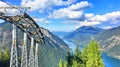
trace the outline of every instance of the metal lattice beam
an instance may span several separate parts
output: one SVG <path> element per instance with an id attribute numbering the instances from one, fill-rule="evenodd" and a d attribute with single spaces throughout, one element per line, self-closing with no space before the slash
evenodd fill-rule
<path id="1" fill-rule="evenodd" d="M 35 62 L 34 57 L 34 53 L 33 46 L 34 48 L 33 44 L 34 46 L 34 40 L 31 36 L 31 45 L 30 49 L 29 62 L 28 67 L 34 67 L 34 60 Z"/>
<path id="2" fill-rule="evenodd" d="M 38 43 L 36 43 L 36 47 L 35 56 L 35 67 L 39 67 L 38 64 L 38 45 L 39 47 Z"/>
<path id="3" fill-rule="evenodd" d="M 28 14 L 24 13 L 23 14 L 23 15 L 10 16 L 6 16 L 2 15 L 4 16 L 0 15 L 0 19 L 2 19 L 8 22 L 16 24 L 16 26 L 22 30 L 23 32 L 27 31 L 29 39 L 31 37 L 33 37 L 35 41 L 39 43 L 43 43 L 44 41 L 44 36 L 45 36 L 41 30 L 42 30 L 42 27 L 38 27 L 40 26 L 36 24 L 36 23 Z M 25 27 L 26 29 L 27 30 L 24 29 Z"/>
<path id="4" fill-rule="evenodd" d="M 10 67 L 18 67 L 18 60 L 17 51 L 16 36 L 16 27 L 17 27 L 23 31 L 24 33 L 24 37 L 22 51 L 21 66 L 22 67 L 38 67 L 38 43 L 45 43 L 44 38 L 45 35 L 43 34 L 42 30 L 43 28 L 38 26 L 37 23 L 33 20 L 34 19 L 30 17 L 27 13 L 23 12 L 22 15 L 18 14 L 13 16 L 8 15 L 6 12 L 0 12 L 0 19 L 2 19 L 6 21 L 11 23 L 12 25 L 13 23 L 13 32 L 12 43 L 10 61 Z M 27 53 L 27 46 L 26 42 L 27 36 L 30 38 L 31 38 L 31 44 L 29 56 L 29 61 L 26 59 L 28 58 Z M 0 7 L 0 9 L 3 8 L 7 9 L 10 8 L 8 9 L 12 8 L 16 9 L 21 8 L 23 9 L 25 7 L 17 7 L 11 6 L 13 7 Z M 33 48 L 34 44 L 34 40 L 36 43 L 35 56 L 34 54 L 34 50 Z M 29 9 L 27 6 L 25 9 Z M 27 34 L 26 33 L 27 31 Z"/>
<path id="5" fill-rule="evenodd" d="M 27 52 L 27 34 L 28 33 L 24 32 L 24 36 L 23 43 L 22 52 L 21 63 L 21 67 L 28 67 L 28 62 L 27 57 L 28 59 Z"/>
<path id="6" fill-rule="evenodd" d="M 13 33 L 12 38 L 12 45 L 11 50 L 10 63 L 10 67 L 18 67 L 18 61 L 17 50 L 16 37 L 16 27 L 13 23 L 12 26 L 13 24 L 13 28 L 12 35 Z"/>

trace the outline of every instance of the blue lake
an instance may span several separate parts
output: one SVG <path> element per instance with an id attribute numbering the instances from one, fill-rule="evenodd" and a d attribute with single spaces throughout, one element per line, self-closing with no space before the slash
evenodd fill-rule
<path id="1" fill-rule="evenodd" d="M 109 56 L 105 53 L 102 54 L 102 55 L 104 63 L 106 67 L 120 67 L 120 60 Z"/>
<path id="2" fill-rule="evenodd" d="M 120 60 L 109 56 L 105 53 L 103 53 L 102 56 L 105 66 L 106 67 L 120 67 Z M 74 52 L 74 51 L 76 47 L 76 45 L 75 44 L 71 42 L 65 41 L 69 46 L 73 52 Z M 80 48 L 81 50 L 83 46 L 80 46 Z"/>

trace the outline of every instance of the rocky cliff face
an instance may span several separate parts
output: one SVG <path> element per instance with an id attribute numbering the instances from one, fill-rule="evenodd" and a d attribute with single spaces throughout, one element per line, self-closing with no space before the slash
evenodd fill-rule
<path id="1" fill-rule="evenodd" d="M 120 47 L 120 26 L 118 27 L 117 27 L 110 29 L 107 30 L 102 33 L 97 37 L 96 38 L 100 44 L 101 48 L 107 53 L 112 56 L 120 59 L 120 51 L 119 53 Z"/>
<path id="2" fill-rule="evenodd" d="M 67 51 L 68 47 L 68 46 L 62 39 L 48 31 L 47 29 L 42 28 L 42 31 L 45 35 L 45 39 L 46 43 L 57 49 L 60 49 L 58 48 L 62 49 L 66 49 Z"/>

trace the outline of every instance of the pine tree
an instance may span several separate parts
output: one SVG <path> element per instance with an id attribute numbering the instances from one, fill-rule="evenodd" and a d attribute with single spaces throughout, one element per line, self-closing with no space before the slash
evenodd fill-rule
<path id="1" fill-rule="evenodd" d="M 82 51 L 82 53 L 80 50 L 77 44 L 74 54 L 69 52 L 67 53 L 66 57 L 66 61 L 64 62 L 64 66 L 62 60 L 60 60 L 59 65 L 59 67 L 64 67 L 62 66 L 67 67 L 104 67 L 104 64 L 102 60 L 100 49 L 98 43 L 93 40 L 92 40 L 89 45 L 90 46 L 84 46 L 84 47 Z"/>
<path id="2" fill-rule="evenodd" d="M 59 67 L 63 67 L 63 62 L 61 58 L 59 62 Z"/>
<path id="3" fill-rule="evenodd" d="M 81 53 L 81 52 L 78 45 L 77 44 L 75 51 L 75 56 L 78 56 L 79 57 Z"/>
<path id="4" fill-rule="evenodd" d="M 10 60 L 10 56 L 9 49 L 7 47 L 5 51 L 5 56 L 4 60 L 9 61 Z"/>
<path id="5" fill-rule="evenodd" d="M 0 48 L 0 61 L 3 61 L 4 57 L 4 53 Z"/>
<path id="6" fill-rule="evenodd" d="M 68 51 L 66 56 L 66 60 L 68 64 L 68 67 L 72 66 L 73 54 L 69 52 L 71 51 Z"/>
<path id="7" fill-rule="evenodd" d="M 64 67 L 68 67 L 68 62 L 66 60 L 64 63 Z"/>
<path id="8" fill-rule="evenodd" d="M 100 49 L 98 43 L 93 40 L 92 40 L 89 45 L 88 48 L 88 52 L 87 57 L 88 61 L 86 63 L 86 67 L 104 67 L 104 62 L 103 64 L 102 58 L 100 53 Z"/>
<path id="9" fill-rule="evenodd" d="M 6 48 L 6 50 L 4 52 L 0 50 L 0 66 L 5 67 L 9 67 L 10 59 L 10 54 L 8 48 Z"/>
<path id="10" fill-rule="evenodd" d="M 77 61 L 73 60 L 73 62 L 72 67 L 79 67 L 77 65 Z"/>
<path id="11" fill-rule="evenodd" d="M 74 60 L 73 61 L 72 67 L 83 67 L 85 66 L 81 63 Z"/>
<path id="12" fill-rule="evenodd" d="M 76 61 L 79 63 L 82 63 L 81 52 L 78 45 L 77 45 L 75 50 L 74 59 Z"/>
<path id="13" fill-rule="evenodd" d="M 82 51 L 82 54 L 81 55 L 84 67 L 85 67 L 86 63 L 88 59 L 87 57 L 88 53 L 88 47 L 86 46 L 85 45 Z"/>
<path id="14" fill-rule="evenodd" d="M 78 45 L 77 45 L 75 50 L 74 57 L 72 63 L 73 61 L 72 67 L 83 67 L 83 63 L 81 55 L 81 52 Z"/>
<path id="15" fill-rule="evenodd" d="M 0 49 L 0 62 L 2 59 L 2 51 Z"/>

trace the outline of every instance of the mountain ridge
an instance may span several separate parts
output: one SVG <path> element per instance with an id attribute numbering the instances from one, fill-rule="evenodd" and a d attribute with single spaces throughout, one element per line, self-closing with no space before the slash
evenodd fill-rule
<path id="1" fill-rule="evenodd" d="M 105 30 L 100 28 L 89 26 L 83 26 L 79 28 L 78 28 L 74 31 L 69 34 L 65 37 L 63 38 L 69 41 L 72 41 L 76 43 L 84 44 L 88 44 L 90 42 L 91 38 L 95 37 L 99 34 Z M 87 40 L 87 43 L 83 41 Z"/>
<path id="2" fill-rule="evenodd" d="M 107 54 L 108 52 L 108 56 L 109 55 L 116 58 L 120 59 L 120 52 L 117 50 L 120 50 L 120 26 L 116 27 L 115 27 L 111 29 L 109 29 L 100 34 L 97 38 L 96 36 L 96 40 L 100 43 L 100 45 L 104 52 L 105 51 Z"/>

